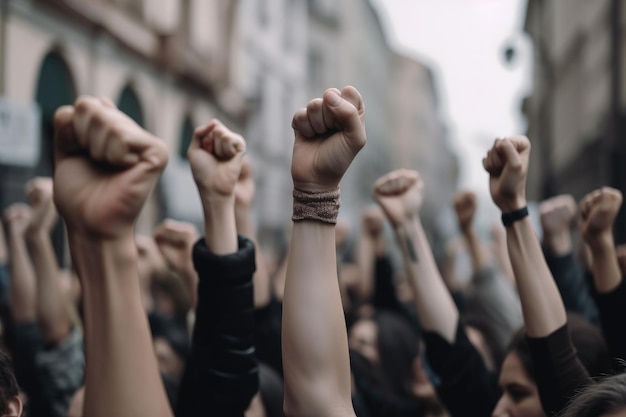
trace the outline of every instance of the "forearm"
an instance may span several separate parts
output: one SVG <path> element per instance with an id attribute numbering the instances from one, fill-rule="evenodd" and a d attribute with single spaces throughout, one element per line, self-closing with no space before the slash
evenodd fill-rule
<path id="1" fill-rule="evenodd" d="M 536 338 L 547 336 L 564 325 L 566 321 L 566 313 L 561 298 L 542 253 L 541 247 L 533 229 L 531 220 L 527 217 L 515 222 L 507 228 L 507 242 L 509 254 L 514 272 L 521 301 L 527 336 Z"/>
<path id="2" fill-rule="evenodd" d="M 283 356 L 285 383 L 285 409 L 287 415 L 300 416 L 354 416 L 352 408 L 348 345 L 337 277 L 334 226 L 311 221 L 294 222 L 288 262 L 283 311 Z"/>
<path id="3" fill-rule="evenodd" d="M 59 269 L 49 236 L 44 233 L 39 233 L 29 238 L 29 245 L 33 259 L 37 284 L 37 310 L 38 322 L 45 341 L 50 344 L 55 344 L 62 341 L 69 333 L 71 326 L 68 307 L 68 303 L 62 291 L 59 276 Z"/>
<path id="4" fill-rule="evenodd" d="M 237 239 L 237 230 L 234 209 L 234 196 L 222 198 L 214 198 L 206 197 L 202 198 L 204 212 L 205 240 L 207 247 L 214 253 L 218 255 L 225 255 L 234 253 L 238 250 Z"/>
<path id="5" fill-rule="evenodd" d="M 271 285 L 269 273 L 258 242 L 256 230 L 253 221 L 250 208 L 246 207 L 235 206 L 235 213 L 236 227 L 239 235 L 248 237 L 253 242 L 256 249 L 255 254 L 256 271 L 253 276 L 254 294 L 254 307 L 258 309 L 268 305 L 271 299 Z"/>
<path id="6" fill-rule="evenodd" d="M 472 265 L 474 273 L 482 270 L 488 266 L 488 259 L 485 251 L 481 244 L 479 239 L 473 226 L 469 225 L 469 226 L 463 229 L 462 232 L 468 246 L 468 247 L 472 261 Z"/>
<path id="7" fill-rule="evenodd" d="M 101 240 L 70 233 L 70 246 L 75 267 L 81 282 L 83 291 L 86 347 L 85 417 L 120 415 L 171 417 L 171 413 L 159 375 L 146 316 L 142 306 L 138 280 L 136 247 L 132 235 L 114 240 Z"/>
<path id="8" fill-rule="evenodd" d="M 612 234 L 610 232 L 595 239 L 589 239 L 587 243 L 592 256 L 592 269 L 595 287 L 597 292 L 601 294 L 610 292 L 619 286 L 622 280 L 622 275 L 618 263 Z"/>
<path id="9" fill-rule="evenodd" d="M 372 297 L 374 284 L 374 271 L 377 241 L 369 236 L 361 236 L 357 248 L 357 263 L 359 270 L 359 282 L 357 287 L 360 299 L 368 302 Z"/>
<path id="10" fill-rule="evenodd" d="M 415 218 L 406 221 L 400 226 L 396 228 L 396 236 L 402 251 L 404 261 L 408 276 L 415 290 L 417 311 L 423 328 L 441 335 L 448 343 L 454 343 L 459 316 L 458 310 L 439 272 L 427 238 L 419 219 Z"/>
<path id="11" fill-rule="evenodd" d="M 22 236 L 11 236 L 9 243 L 10 247 L 10 272 L 11 278 L 10 301 L 10 305 L 13 318 L 16 322 L 32 322 L 36 321 L 37 315 L 37 292 L 35 274 L 29 256 L 26 244 Z"/>

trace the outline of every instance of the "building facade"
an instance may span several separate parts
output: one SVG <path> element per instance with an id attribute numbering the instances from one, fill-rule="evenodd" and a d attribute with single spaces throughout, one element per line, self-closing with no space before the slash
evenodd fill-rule
<path id="1" fill-rule="evenodd" d="M 626 155 L 626 144 L 623 138 L 626 103 L 624 60 L 626 56 L 624 38 L 626 19 L 623 0 L 598 0 L 594 2 L 558 0 L 553 1 L 529 0 L 527 10 L 525 28 L 534 42 L 534 88 L 531 96 L 525 100 L 524 110 L 528 118 L 528 134 L 533 145 L 529 189 L 532 198 L 538 199 L 559 193 L 571 193 L 577 198 L 600 186 L 609 185 L 625 190 L 626 182 L 626 166 L 623 162 Z M 619 219 L 618 233 L 622 241 L 625 237 L 623 212 Z"/>

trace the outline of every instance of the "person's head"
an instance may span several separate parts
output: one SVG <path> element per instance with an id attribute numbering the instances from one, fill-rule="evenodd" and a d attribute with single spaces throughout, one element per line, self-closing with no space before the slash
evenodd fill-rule
<path id="1" fill-rule="evenodd" d="M 626 374 L 619 374 L 602 380 L 598 383 L 590 385 L 574 398 L 567 406 L 559 417 L 621 417 L 626 416 Z"/>
<path id="2" fill-rule="evenodd" d="M 519 417 L 545 417 L 535 382 L 534 371 L 528 346 L 523 329 L 520 329 L 514 336 L 508 350 L 501 368 L 499 382 L 503 393 L 493 412 L 494 417 L 504 416 Z M 582 317 L 572 314 L 568 314 L 568 327 L 571 340 L 577 352 L 577 356 L 592 377 L 600 375 L 609 371 L 610 367 L 609 357 L 605 342 L 599 330 L 590 324 Z"/>
<path id="3" fill-rule="evenodd" d="M 419 353 L 419 338 L 415 329 L 411 326 L 401 317 L 393 313 L 379 311 L 371 318 L 358 320 L 351 328 L 349 334 L 349 340 L 350 348 L 358 352 L 374 365 L 379 366 L 388 381 L 393 387 L 394 392 L 399 395 L 411 395 L 413 379 L 413 364 Z"/>
<path id="4" fill-rule="evenodd" d="M 0 350 L 0 411 L 1 415 L 9 417 L 20 417 L 22 413 L 22 403 L 19 397 L 19 391 L 17 382 L 13 370 L 12 363 L 8 355 L 4 352 Z"/>
<path id="5" fill-rule="evenodd" d="M 504 354 L 503 349 L 499 347 L 494 327 L 488 319 L 482 314 L 477 311 L 471 313 L 466 315 L 464 319 L 466 332 L 471 342 L 481 355 L 485 364 L 490 371 L 497 372 L 498 366 L 502 363 Z"/>

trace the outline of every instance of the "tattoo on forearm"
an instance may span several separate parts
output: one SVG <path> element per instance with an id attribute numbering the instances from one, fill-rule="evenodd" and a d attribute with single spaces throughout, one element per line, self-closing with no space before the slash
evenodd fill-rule
<path id="1" fill-rule="evenodd" d="M 417 255 L 414 245 L 411 239 L 410 238 L 406 238 L 406 242 L 407 250 L 409 257 L 411 261 L 416 263 L 419 261 Z"/>

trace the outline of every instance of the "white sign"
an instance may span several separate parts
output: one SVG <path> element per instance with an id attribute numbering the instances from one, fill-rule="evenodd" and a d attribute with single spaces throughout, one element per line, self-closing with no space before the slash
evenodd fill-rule
<path id="1" fill-rule="evenodd" d="M 0 164 L 25 166 L 30 167 L 34 166 L 38 163 L 40 156 L 40 141 L 41 117 L 39 108 L 36 103 L 32 102 L 27 103 L 14 100 L 4 97 L 0 97 Z"/>

